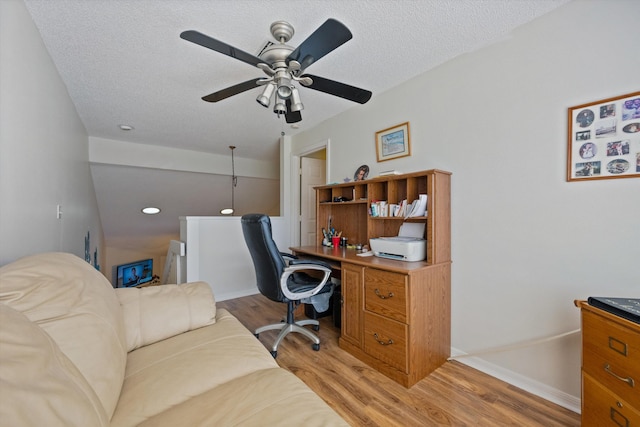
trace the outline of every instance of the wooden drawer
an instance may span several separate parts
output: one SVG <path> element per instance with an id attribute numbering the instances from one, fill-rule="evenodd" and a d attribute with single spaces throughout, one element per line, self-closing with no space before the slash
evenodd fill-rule
<path id="1" fill-rule="evenodd" d="M 583 311 L 582 323 L 583 327 L 583 370 L 597 381 L 617 395 L 625 398 L 636 408 L 640 407 L 640 335 L 628 328 L 594 313 Z"/>
<path id="2" fill-rule="evenodd" d="M 588 403 L 583 405 L 582 414 L 582 427 L 592 427 L 616 426 L 629 427 L 640 426 L 640 414 L 637 409 L 632 407 L 631 404 L 621 399 L 599 383 L 589 375 L 583 372 L 582 378 L 583 386 L 583 401 Z"/>
<path id="3" fill-rule="evenodd" d="M 365 309 L 371 312 L 406 323 L 407 321 L 407 275 L 396 273 L 373 269 L 365 269 Z"/>
<path id="4" fill-rule="evenodd" d="M 384 362 L 408 374 L 407 349 L 408 328 L 405 324 L 385 318 L 365 311 L 364 326 L 364 348 L 365 352 L 379 360 Z"/>

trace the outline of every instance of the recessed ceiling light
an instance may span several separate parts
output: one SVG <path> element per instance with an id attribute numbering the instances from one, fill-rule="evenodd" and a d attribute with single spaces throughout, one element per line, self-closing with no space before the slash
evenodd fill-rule
<path id="1" fill-rule="evenodd" d="M 123 124 L 119 125 L 119 128 L 124 131 L 130 131 L 134 129 L 133 127 L 129 125 L 128 125 Z"/>
<path id="2" fill-rule="evenodd" d="M 159 208 L 155 207 L 146 207 L 141 210 L 142 212 L 143 213 L 149 215 L 154 215 L 160 213 L 161 210 Z"/>

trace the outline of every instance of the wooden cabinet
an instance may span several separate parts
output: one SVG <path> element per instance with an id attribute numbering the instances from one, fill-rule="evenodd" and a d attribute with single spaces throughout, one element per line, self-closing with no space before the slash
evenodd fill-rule
<path id="1" fill-rule="evenodd" d="M 339 342 L 339 346 L 406 387 L 410 387 L 446 362 L 450 354 L 450 263 L 442 263 L 421 268 L 393 271 L 370 266 L 353 266 L 343 263 L 343 282 L 342 332 Z M 402 261 L 386 261 L 398 263 Z"/>
<path id="2" fill-rule="evenodd" d="M 640 426 L 640 325 L 597 308 L 590 306 L 586 301 L 576 301 L 576 305 L 581 308 L 582 322 L 582 426 Z"/>
<path id="3" fill-rule="evenodd" d="M 364 351 L 378 359 L 405 373 L 408 373 L 407 355 L 409 351 L 408 346 L 407 301 L 407 285 L 408 275 L 368 268 L 365 271 L 364 297 L 365 301 L 364 322 Z"/>
<path id="4" fill-rule="evenodd" d="M 340 347 L 406 387 L 410 387 L 444 363 L 450 355 L 450 284 L 451 270 L 450 247 L 450 172 L 429 170 L 409 174 L 376 178 L 365 181 L 317 187 L 317 247 L 307 249 L 306 254 L 312 253 L 341 261 L 342 291 L 342 310 Z M 341 248 L 337 253 L 321 247 L 322 229 L 329 227 L 329 218 L 335 230 L 340 230 L 351 244 L 368 244 L 371 238 L 397 235 L 402 224 L 407 221 L 425 224 L 424 238 L 427 242 L 427 259 L 421 262 L 407 262 L 381 259 L 376 257 L 362 258 Z M 416 218 L 370 216 L 369 208 L 372 202 L 382 200 L 394 205 L 405 199 L 410 203 L 421 194 L 427 194 L 427 215 Z"/>

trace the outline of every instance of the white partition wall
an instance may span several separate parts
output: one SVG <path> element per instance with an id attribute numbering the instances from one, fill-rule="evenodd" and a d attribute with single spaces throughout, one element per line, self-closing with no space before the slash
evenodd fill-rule
<path id="1" fill-rule="evenodd" d="M 188 216 L 180 218 L 180 240 L 186 243 L 186 275 L 183 275 L 183 280 L 188 282 L 201 280 L 208 282 L 214 293 L 216 300 L 221 301 L 258 293 L 253 265 L 252 261 L 244 240 L 241 227 L 240 217 L 200 217 Z M 289 228 L 284 217 L 271 217 L 273 236 L 276 243 L 281 251 L 288 252 Z"/>

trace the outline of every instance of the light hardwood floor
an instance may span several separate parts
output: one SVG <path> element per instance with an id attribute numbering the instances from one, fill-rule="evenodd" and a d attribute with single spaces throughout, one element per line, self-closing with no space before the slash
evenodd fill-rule
<path id="1" fill-rule="evenodd" d="M 434 425 L 469 426 L 580 426 L 580 415 L 575 413 L 457 362 L 450 361 L 408 390 L 374 370 L 338 347 L 339 330 L 334 327 L 331 317 L 320 318 L 320 329 L 321 349 L 317 352 L 312 350 L 310 341 L 298 334 L 291 334 L 279 345 L 277 361 L 280 366 L 294 373 L 319 395 L 352 426 L 429 426 Z M 233 314 L 251 331 L 262 325 L 276 322 L 284 316 L 287 306 L 269 300 L 260 294 L 217 303 L 219 307 L 226 308 Z M 276 331 L 261 333 L 259 339 L 269 349 L 276 336 Z"/>

